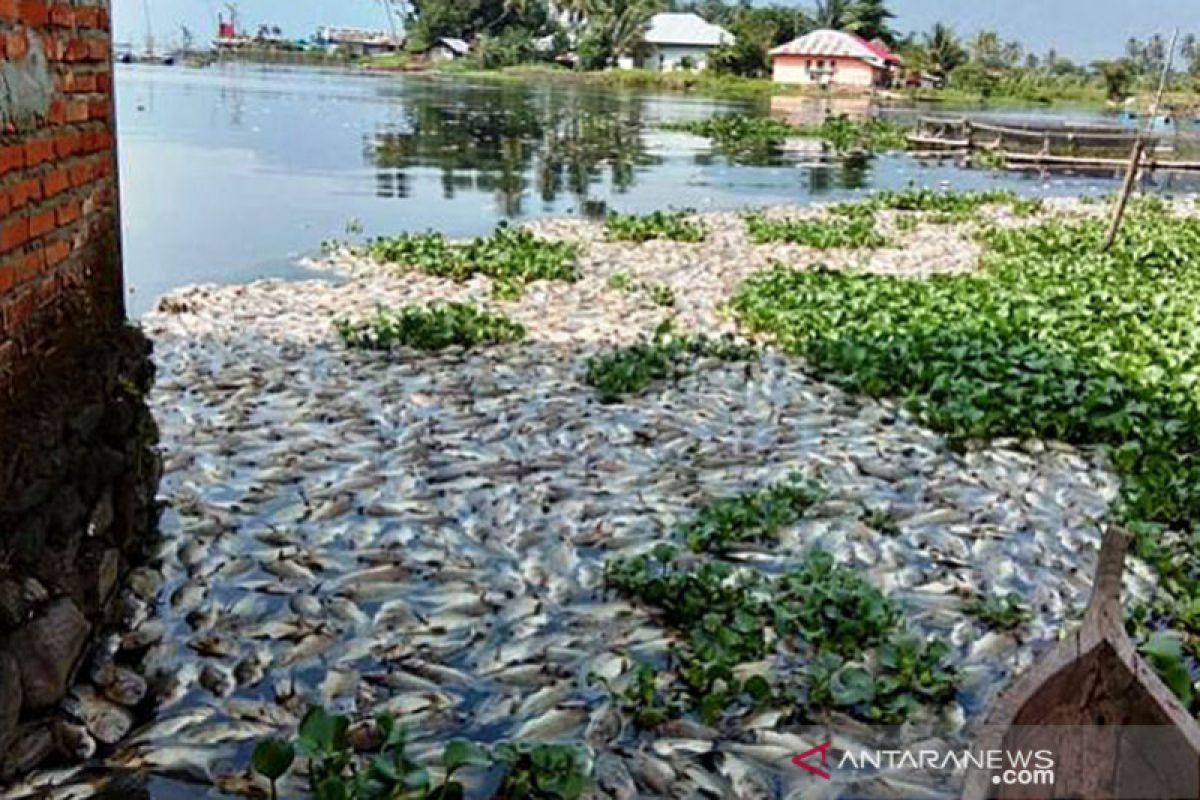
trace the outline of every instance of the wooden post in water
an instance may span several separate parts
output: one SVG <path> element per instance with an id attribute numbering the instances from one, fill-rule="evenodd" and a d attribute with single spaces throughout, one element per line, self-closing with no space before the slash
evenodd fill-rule
<path id="1" fill-rule="evenodd" d="M 1109 229 L 1102 248 L 1103 253 L 1110 250 L 1115 241 L 1137 177 L 1140 162 L 1146 146 L 1144 130 L 1140 125 L 1132 150 L 1130 161 L 1121 191 L 1117 199 Z M 1180 29 L 1176 28 L 1174 32 L 1167 52 L 1155 97 L 1150 112 L 1148 125 L 1153 125 L 1158 113 L 1165 87 L 1171 68 Z"/>

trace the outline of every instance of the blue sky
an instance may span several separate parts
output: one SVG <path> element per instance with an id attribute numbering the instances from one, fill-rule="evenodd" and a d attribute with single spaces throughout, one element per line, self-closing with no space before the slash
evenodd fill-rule
<path id="1" fill-rule="evenodd" d="M 1040 54 L 1053 46 L 1060 54 L 1083 61 L 1120 53 L 1127 38 L 1132 35 L 1143 38 L 1157 31 L 1168 35 L 1172 25 L 1200 33 L 1200 0 L 892 0 L 891 6 L 898 14 L 897 27 L 901 30 L 923 30 L 942 19 L 963 33 L 987 27 L 999 31 L 1004 37 L 1018 39 Z M 239 0 L 240 16 L 248 28 L 263 22 L 280 25 L 289 36 L 307 36 L 320 24 L 336 24 L 384 27 L 387 21 L 377 0 Z M 224 6 L 220 0 L 112 0 L 117 40 L 141 43 L 146 35 L 145 4 L 149 5 L 154 34 L 159 41 L 177 39 L 180 24 L 188 24 L 202 41 L 212 37 L 217 13 Z"/>

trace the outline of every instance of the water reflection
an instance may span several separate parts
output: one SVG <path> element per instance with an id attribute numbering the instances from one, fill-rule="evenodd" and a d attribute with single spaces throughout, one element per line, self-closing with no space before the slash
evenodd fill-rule
<path id="1" fill-rule="evenodd" d="M 868 190 L 948 183 L 960 189 L 1010 187 L 1024 193 L 1048 194 L 1111 190 L 1109 182 L 1062 177 L 1044 178 L 963 170 L 951 164 L 925 165 L 895 154 L 850 164 L 830 162 L 811 141 L 791 140 L 742 163 L 715 153 L 707 139 L 661 129 L 663 122 L 693 120 L 731 111 L 766 112 L 765 108 L 679 95 L 609 92 L 575 84 L 504 85 L 412 76 L 375 76 L 341 71 L 228 65 L 204 69 L 122 66 L 117 68 L 123 231 L 129 306 L 135 316 L 149 309 L 161 293 L 190 283 L 243 281 L 265 276 L 309 276 L 293 266 L 297 258 L 314 250 L 322 239 L 345 236 L 347 219 L 360 220 L 368 236 L 434 228 L 456 237 L 484 234 L 502 220 L 565 214 L 603 215 L 609 209 L 640 213 L 673 206 L 705 211 L 850 198 Z M 826 113 L 861 113 L 865 100 L 777 99 L 776 109 L 800 121 L 823 118 Z"/>
<path id="2" fill-rule="evenodd" d="M 389 122 L 366 138 L 365 155 L 376 170 L 378 191 L 380 197 L 408 198 L 409 176 L 413 170 L 434 169 L 440 175 L 443 200 L 453 200 L 462 192 L 482 192 L 494 195 L 505 216 L 516 217 L 526 213 L 526 197 L 532 193 L 545 204 L 552 204 L 566 193 L 581 204 L 592 203 L 593 187 L 605 183 L 611 192 L 623 194 L 634 185 L 636 171 L 663 162 L 648 151 L 643 133 L 646 126 L 646 103 L 635 98 L 580 94 L 558 96 L 515 90 L 500 92 L 484 87 L 467 87 L 456 92 L 452 102 L 407 104 L 398 121 Z"/>

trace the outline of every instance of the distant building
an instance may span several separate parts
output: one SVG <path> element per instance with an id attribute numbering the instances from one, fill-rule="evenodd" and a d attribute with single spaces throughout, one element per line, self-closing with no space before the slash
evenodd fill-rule
<path id="1" fill-rule="evenodd" d="M 324 26 L 318 29 L 314 41 L 319 45 L 331 50 L 338 50 L 353 56 L 365 56 L 395 52 L 403 47 L 404 41 L 402 37 L 378 30 L 358 28 Z"/>
<path id="2" fill-rule="evenodd" d="M 709 52 L 716 47 L 734 42 L 734 36 L 723 28 L 708 22 L 694 13 L 659 13 L 652 18 L 644 37 L 645 48 L 636 56 L 624 56 L 619 59 L 618 66 L 625 69 L 642 68 L 660 71 L 671 71 L 681 69 L 705 69 Z"/>
<path id="3" fill-rule="evenodd" d="M 441 62 L 457 60 L 470 54 L 470 44 L 461 38 L 443 37 L 436 42 L 424 53 L 430 62 Z"/>
<path id="4" fill-rule="evenodd" d="M 808 86 L 864 88 L 887 87 L 892 84 L 896 68 L 901 64 L 901 60 L 879 41 L 869 42 L 853 34 L 840 31 L 824 29 L 811 32 L 771 51 L 774 81 L 778 83 Z"/>

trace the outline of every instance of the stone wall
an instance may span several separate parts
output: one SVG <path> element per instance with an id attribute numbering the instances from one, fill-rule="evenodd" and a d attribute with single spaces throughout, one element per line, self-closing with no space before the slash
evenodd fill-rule
<path id="1" fill-rule="evenodd" d="M 0 0 L 0 778 L 42 762 L 56 747 L 56 709 L 86 654 L 91 637 L 106 624 L 109 601 L 124 570 L 141 556 L 156 519 L 154 496 L 160 471 L 156 428 L 143 400 L 154 377 L 147 340 L 125 322 L 122 295 L 108 6 L 104 0 Z"/>

